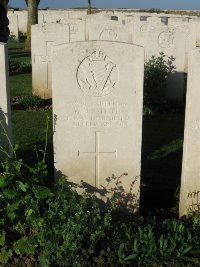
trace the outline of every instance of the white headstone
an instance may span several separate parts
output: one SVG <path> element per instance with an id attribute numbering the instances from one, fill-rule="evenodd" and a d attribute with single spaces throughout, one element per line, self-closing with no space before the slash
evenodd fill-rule
<path id="1" fill-rule="evenodd" d="M 18 40 L 19 36 L 19 30 L 18 19 L 18 15 L 14 14 L 10 14 L 12 15 L 8 15 L 9 23 L 10 36 L 11 36 L 16 40 Z"/>
<path id="2" fill-rule="evenodd" d="M 70 33 L 69 42 L 81 41 L 85 41 L 86 39 L 86 24 L 84 20 L 76 19 L 61 19 L 60 22 L 62 24 L 68 25 L 69 27 Z"/>
<path id="3" fill-rule="evenodd" d="M 70 35 L 69 32 L 69 25 L 66 25 L 58 23 L 47 23 L 43 24 L 40 24 L 32 26 L 32 37 L 31 42 L 32 42 L 31 46 L 32 52 L 32 82 L 33 94 L 41 97 L 47 99 L 52 97 L 52 82 L 51 77 L 52 79 L 51 71 L 52 51 L 52 47 L 59 44 L 68 43 Z"/>
<path id="4" fill-rule="evenodd" d="M 186 36 L 185 32 L 177 30 L 176 28 L 165 26 L 160 27 L 154 27 L 154 30 L 148 33 L 147 40 L 147 44 L 149 44 L 145 46 L 145 51 L 146 59 L 148 60 L 154 55 L 159 56 L 159 53 L 162 52 L 169 57 L 174 57 L 173 65 L 175 66 L 175 70 L 173 74 L 169 77 L 168 82 L 168 86 L 166 94 L 168 99 L 174 100 L 183 101 L 184 93 L 184 72 L 186 56 Z"/>
<path id="5" fill-rule="evenodd" d="M 199 107 L 200 97 L 200 92 L 199 88 L 200 80 L 200 49 L 195 49 L 189 53 L 188 76 L 187 94 L 186 101 L 185 129 L 184 134 L 183 158 L 182 167 L 181 189 L 180 194 L 180 204 L 179 208 L 180 216 L 184 215 L 190 210 L 188 209 L 196 210 L 200 208 L 200 164 L 199 166 L 200 158 L 200 142 L 199 138 L 200 134 L 200 111 Z M 192 194 L 189 197 L 188 194 Z"/>
<path id="6" fill-rule="evenodd" d="M 47 11 L 43 13 L 43 17 L 44 23 L 54 23 L 58 22 L 62 19 L 67 19 L 69 18 L 68 13 L 69 12 L 62 10 L 64 11 L 60 10 L 47 10 Z"/>
<path id="7" fill-rule="evenodd" d="M 196 46 L 199 47 L 200 45 L 200 17 L 196 18 L 194 18 L 189 20 L 189 25 L 191 22 L 194 26 L 195 24 L 196 34 Z"/>
<path id="8" fill-rule="evenodd" d="M 128 43 L 129 41 L 131 43 L 133 38 L 131 32 L 129 31 L 129 27 L 128 25 L 124 25 L 117 21 L 114 21 L 110 20 L 105 22 L 96 20 L 98 21 L 94 22 L 96 21 L 93 21 L 90 23 L 87 22 L 86 26 L 86 30 L 88 34 L 88 40 L 98 40 L 117 41 L 124 42 Z"/>
<path id="9" fill-rule="evenodd" d="M 28 32 L 27 31 L 27 20 L 28 16 L 26 15 L 28 15 L 26 10 L 22 10 L 24 11 L 15 11 L 14 15 L 15 13 L 18 17 L 18 26 L 19 28 L 18 27 L 19 32 L 24 33 Z"/>
<path id="10" fill-rule="evenodd" d="M 6 151 L 6 152 L 10 154 L 11 150 L 8 139 L 8 137 L 11 142 L 11 123 L 10 102 L 10 92 L 9 83 L 8 66 L 7 45 L 2 43 L 0 43 L 0 162 L 2 157 L 6 155 L 1 151 L 2 149 Z"/>
<path id="11" fill-rule="evenodd" d="M 127 172 L 129 174 L 122 179 L 122 185 L 126 192 L 130 191 L 131 184 L 137 179 L 133 188 L 133 193 L 136 199 L 137 204 L 136 211 L 138 208 L 138 204 L 140 181 L 140 172 L 142 129 L 143 83 L 144 61 L 144 49 L 138 46 L 118 42 L 98 41 L 93 41 L 89 42 L 78 42 L 55 47 L 53 61 L 53 102 L 55 167 L 57 175 L 60 173 L 69 177 L 69 180 L 75 183 L 81 183 L 81 179 L 85 183 L 92 187 L 100 189 L 108 184 L 105 179 L 113 174 L 118 177 Z"/>

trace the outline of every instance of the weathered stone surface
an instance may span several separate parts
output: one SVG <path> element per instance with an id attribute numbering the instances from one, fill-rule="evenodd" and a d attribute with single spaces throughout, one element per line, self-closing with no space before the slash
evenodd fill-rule
<path id="1" fill-rule="evenodd" d="M 144 58 L 144 52 L 143 48 L 135 45 L 117 42 L 99 41 L 93 41 L 89 42 L 78 42 L 55 47 L 53 61 L 53 105 L 54 127 L 54 146 L 56 175 L 63 174 L 69 177 L 70 181 L 80 184 L 82 180 L 85 187 L 102 189 L 102 186 L 107 186 L 106 178 L 111 177 L 113 173 L 118 177 L 125 173 L 129 174 L 122 179 L 122 185 L 126 192 L 130 192 L 131 184 L 137 179 L 133 187 L 133 193 L 136 203 L 136 211 L 138 208 L 140 177 L 141 146 L 142 134 L 142 113 Z"/>
<path id="2" fill-rule="evenodd" d="M 68 25 L 69 26 L 70 34 L 69 38 L 69 42 L 84 41 L 86 40 L 86 25 L 85 20 L 77 19 L 61 19 L 60 22 L 60 24 Z"/>
<path id="3" fill-rule="evenodd" d="M 121 22 L 109 20 L 105 21 L 101 21 L 95 20 L 97 21 L 87 22 L 86 25 L 86 29 L 88 37 L 88 40 L 100 40 L 113 41 L 117 41 L 129 43 L 132 43 L 133 41 L 132 31 L 129 31 L 129 25 L 123 25 Z"/>
<path id="4" fill-rule="evenodd" d="M 186 101 L 185 129 L 184 134 L 184 144 L 183 153 L 182 172 L 181 184 L 180 199 L 180 207 L 179 205 L 180 216 L 185 215 L 188 211 L 190 209 L 194 210 L 199 209 L 200 205 L 200 164 L 199 166 L 200 158 L 200 143 L 199 139 L 200 131 L 200 114 L 199 110 L 200 92 L 199 88 L 200 80 L 200 49 L 196 49 L 191 51 L 189 55 L 188 76 L 187 94 Z M 188 194 L 192 194 L 189 198 Z"/>
<path id="5" fill-rule="evenodd" d="M 4 149 L 7 153 L 11 154 L 11 149 L 9 144 L 8 137 L 11 141 L 11 124 L 10 103 L 10 90 L 9 86 L 8 65 L 7 48 L 6 44 L 0 43 L 0 95 L 0 150 Z M 0 161 L 3 156 L 5 156 L 4 152 L 0 152 Z"/>
<path id="6" fill-rule="evenodd" d="M 70 35 L 69 32 L 69 25 L 67 25 L 56 23 L 48 23 L 42 24 L 32 26 L 32 45 L 31 43 L 32 51 L 32 82 L 33 94 L 41 97 L 47 99 L 52 97 L 52 77 L 51 70 L 52 52 L 52 48 L 55 44 L 59 44 L 68 43 Z"/>
<path id="7" fill-rule="evenodd" d="M 18 19 L 18 15 L 14 14 L 10 15 L 8 15 L 9 23 L 10 36 L 16 40 L 20 39 L 19 38 L 19 28 Z"/>

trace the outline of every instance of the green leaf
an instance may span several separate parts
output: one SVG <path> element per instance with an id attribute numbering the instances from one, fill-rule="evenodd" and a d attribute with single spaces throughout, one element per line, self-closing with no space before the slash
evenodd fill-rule
<path id="1" fill-rule="evenodd" d="M 36 241 L 31 237 L 22 237 L 21 239 L 17 240 L 14 244 L 14 249 L 16 254 L 19 255 L 33 255 L 35 254 L 36 246 L 37 248 Z"/>
<path id="2" fill-rule="evenodd" d="M 192 251 L 190 250 L 194 247 L 192 246 L 188 246 L 190 247 L 185 248 L 183 252 L 182 251 L 182 255 L 185 255 L 187 252 Z"/>
<path id="3" fill-rule="evenodd" d="M 5 245 L 5 241 L 6 233 L 5 231 L 1 231 L 0 234 L 0 245 L 3 246 Z"/>
<path id="4" fill-rule="evenodd" d="M 28 188 L 27 184 L 20 182 L 22 181 L 17 181 L 18 185 L 19 188 L 24 192 L 26 192 L 27 186 Z"/>
<path id="5" fill-rule="evenodd" d="M 51 191 L 47 188 L 41 188 L 37 190 L 35 194 L 36 198 L 40 199 L 44 199 L 50 196 L 51 195 Z"/>
<path id="6" fill-rule="evenodd" d="M 45 255 L 40 255 L 39 257 L 39 261 L 42 267 L 49 267 L 50 265 L 50 263 L 49 256 Z"/>
<path id="7" fill-rule="evenodd" d="M 9 199 L 13 199 L 17 194 L 17 192 L 11 189 L 4 189 L 6 190 L 2 190 L 4 191 L 2 192 L 4 196 L 8 198 Z"/>
<path id="8" fill-rule="evenodd" d="M 15 211 L 19 208 L 19 204 L 20 203 L 16 202 L 11 205 L 7 205 L 7 216 L 12 220 L 14 220 L 16 218 L 17 214 Z"/>
<path id="9" fill-rule="evenodd" d="M 123 260 L 125 261 L 129 261 L 135 259 L 137 256 L 137 254 L 134 254 L 130 255 Z"/>
<path id="10" fill-rule="evenodd" d="M 4 265 L 6 265 L 11 257 L 12 257 L 12 251 L 10 249 L 6 250 L 6 247 L 2 247 L 4 248 L 1 248 L 0 253 L 0 263 Z"/>
<path id="11" fill-rule="evenodd" d="M 5 180 L 5 177 L 1 175 L 0 178 L 0 188 L 4 188 L 7 184 Z"/>

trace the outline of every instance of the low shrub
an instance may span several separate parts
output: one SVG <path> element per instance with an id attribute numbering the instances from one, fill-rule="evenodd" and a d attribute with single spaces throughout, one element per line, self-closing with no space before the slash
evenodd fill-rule
<path id="1" fill-rule="evenodd" d="M 26 95 L 28 96 L 24 96 L 20 98 L 19 97 L 18 104 L 20 104 L 23 108 L 27 109 L 26 108 L 39 106 L 43 103 L 43 99 L 41 99 L 41 97 L 33 95 Z"/>
<path id="2" fill-rule="evenodd" d="M 10 74 L 17 73 L 24 73 L 31 72 L 32 68 L 32 66 L 31 62 L 17 61 L 10 58 L 9 59 L 9 68 Z"/>
<path id="3" fill-rule="evenodd" d="M 172 57 L 167 57 L 164 53 L 160 53 L 160 55 L 156 57 L 157 56 L 152 56 L 149 60 L 145 62 L 144 73 L 144 115 L 148 115 L 152 113 L 157 112 L 168 110 L 170 109 L 170 106 L 173 106 L 173 103 L 167 101 L 166 97 L 167 79 L 169 75 L 173 73 L 175 68 L 173 64 L 174 58 Z M 176 102 L 175 105 L 177 104 Z"/>

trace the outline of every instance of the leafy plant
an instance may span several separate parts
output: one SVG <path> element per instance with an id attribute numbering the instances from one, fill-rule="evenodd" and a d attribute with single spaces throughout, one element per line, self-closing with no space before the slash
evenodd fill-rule
<path id="1" fill-rule="evenodd" d="M 188 263 L 195 264 L 192 266 L 198 266 L 200 255 L 200 244 L 198 236 L 198 231 L 194 230 L 189 222 L 185 221 L 185 222 L 174 219 L 173 220 L 167 219 L 162 222 L 155 219 L 147 219 L 146 221 L 142 218 L 140 218 L 137 224 L 128 225 L 123 225 L 121 230 L 125 232 L 120 237 L 121 243 L 118 249 L 118 255 L 119 263 L 126 265 L 132 264 L 136 264 L 140 266 L 183 266 Z"/>
<path id="2" fill-rule="evenodd" d="M 21 31 L 19 31 L 19 39 L 22 43 L 23 42 L 25 41 L 27 36 L 26 37 L 26 33 L 24 33 Z"/>
<path id="3" fill-rule="evenodd" d="M 10 58 L 9 59 L 9 69 L 10 73 L 22 73 L 31 72 L 32 66 L 31 62 L 26 62 L 14 60 Z"/>
<path id="4" fill-rule="evenodd" d="M 172 57 L 167 57 L 164 53 L 160 53 L 159 57 L 153 56 L 149 59 L 149 60 L 145 62 L 144 73 L 144 106 L 150 110 L 154 110 L 156 111 L 162 109 L 162 106 L 166 105 L 167 102 L 166 97 L 167 79 L 169 75 L 173 72 L 175 68 L 173 64 L 174 58 Z"/>
<path id="5" fill-rule="evenodd" d="M 43 101 L 41 98 L 41 97 L 33 95 L 26 95 L 28 96 L 23 96 L 23 97 L 19 99 L 18 103 L 24 107 L 25 108 L 33 107 L 41 105 Z"/>
<path id="6" fill-rule="evenodd" d="M 48 201 L 48 209 L 44 215 L 44 227 L 38 231 L 37 236 L 41 249 L 41 253 L 39 258 L 42 266 L 47 266 L 42 262 L 47 262 L 53 267 L 56 263 L 60 266 L 89 266 L 88 263 L 97 252 L 100 244 L 103 245 L 106 241 L 108 232 L 111 227 L 110 223 L 111 219 L 109 212 L 104 214 L 101 211 L 95 198 L 88 195 L 79 196 L 75 189 L 77 188 L 70 185 L 65 178 L 61 178 L 56 183 L 53 189 L 53 193 L 51 197 Z"/>
<path id="7" fill-rule="evenodd" d="M 45 186 L 44 179 L 47 175 L 47 171 L 45 163 L 46 145 L 41 157 L 38 156 L 38 160 L 33 167 L 25 165 L 22 159 L 18 159 L 16 154 L 18 147 L 17 145 L 13 146 L 9 141 L 13 151 L 13 156 L 9 156 L 6 152 L 7 156 L 0 164 L 0 226 L 0 263 L 4 265 L 8 262 L 13 255 L 35 255 L 38 246 L 38 242 L 34 235 L 38 228 L 41 227 L 43 222 L 42 213 L 45 208 L 45 202 L 51 193 L 51 191 Z M 47 124 L 47 132 L 48 130 L 48 122 Z M 0 148 L 3 152 L 2 146 Z"/>

